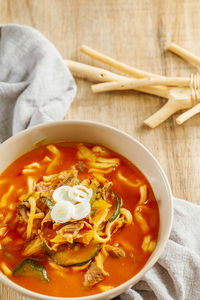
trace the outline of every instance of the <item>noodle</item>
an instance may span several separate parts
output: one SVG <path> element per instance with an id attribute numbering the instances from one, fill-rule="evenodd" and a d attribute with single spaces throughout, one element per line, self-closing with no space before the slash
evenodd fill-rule
<path id="1" fill-rule="evenodd" d="M 136 187 L 140 186 L 141 182 L 141 181 L 137 179 L 136 182 L 137 183 L 134 183 L 122 175 L 120 171 L 118 171 L 117 175 L 119 179 L 128 185 L 128 186 L 136 188 L 134 187 Z"/>
<path id="2" fill-rule="evenodd" d="M 49 145 L 48 144 L 47 149 L 54 154 L 54 156 L 53 160 L 49 165 L 46 170 L 46 174 L 48 174 L 52 172 L 54 167 L 59 163 L 60 155 L 60 151 L 53 145 Z"/>

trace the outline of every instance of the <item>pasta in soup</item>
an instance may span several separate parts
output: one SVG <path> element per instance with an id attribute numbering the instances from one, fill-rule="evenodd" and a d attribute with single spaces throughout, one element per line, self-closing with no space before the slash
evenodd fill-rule
<path id="1" fill-rule="evenodd" d="M 60 297 L 77 297 L 90 295 L 107 291 L 123 283 L 139 272 L 155 249 L 159 230 L 159 212 L 157 203 L 150 184 L 144 176 L 133 164 L 123 157 L 101 146 L 79 143 L 61 143 L 41 146 L 23 155 L 14 161 L 0 176 L 0 269 L 8 278 L 17 284 L 38 293 Z"/>

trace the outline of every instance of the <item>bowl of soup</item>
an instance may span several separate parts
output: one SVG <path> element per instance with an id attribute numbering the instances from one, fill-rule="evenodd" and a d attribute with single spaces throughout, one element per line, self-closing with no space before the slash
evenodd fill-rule
<path id="1" fill-rule="evenodd" d="M 160 165 L 148 150 L 134 138 L 119 130 L 103 124 L 86 121 L 60 121 L 37 126 L 19 133 L 6 141 L 0 146 L 0 260 L 0 281 L 24 295 L 37 299 L 53 300 L 64 299 L 110 299 L 120 294 L 138 282 L 142 277 L 156 262 L 163 251 L 169 236 L 172 224 L 173 209 L 172 194 L 168 181 Z"/>

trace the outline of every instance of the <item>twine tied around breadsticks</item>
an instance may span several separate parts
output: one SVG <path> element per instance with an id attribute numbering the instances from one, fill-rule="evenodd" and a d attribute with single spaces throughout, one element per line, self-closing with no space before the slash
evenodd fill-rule
<path id="1" fill-rule="evenodd" d="M 94 82 L 100 82 L 91 86 L 92 92 L 97 93 L 120 90 L 134 90 L 153 95 L 168 99 L 167 101 L 160 109 L 143 122 L 151 128 L 155 128 L 166 120 L 175 113 L 181 110 L 185 110 L 185 112 L 179 115 L 176 119 L 177 124 L 181 124 L 200 112 L 200 73 L 193 73 L 190 78 L 182 77 L 168 77 L 144 71 L 123 63 L 86 46 L 82 46 L 79 50 L 90 57 L 110 66 L 125 74 L 126 76 L 117 74 L 110 71 L 70 60 L 65 60 L 66 65 L 68 66 L 74 76 Z M 173 43 L 167 49 L 191 63 L 197 66 L 200 66 L 200 58 L 179 46 Z"/>

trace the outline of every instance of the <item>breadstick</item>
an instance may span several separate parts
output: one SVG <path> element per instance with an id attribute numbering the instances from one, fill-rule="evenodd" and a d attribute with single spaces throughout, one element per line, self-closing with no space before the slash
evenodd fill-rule
<path id="1" fill-rule="evenodd" d="M 168 50 L 170 50 L 172 52 L 176 54 L 190 63 L 192 63 L 197 66 L 200 66 L 200 58 L 197 56 L 191 53 L 190 51 L 186 50 L 183 48 L 179 46 L 174 43 L 171 43 L 169 47 L 168 46 Z"/>
<path id="2" fill-rule="evenodd" d="M 173 86 L 189 87 L 190 85 L 190 78 L 176 78 L 170 77 L 168 78 L 166 77 L 163 79 L 148 78 L 142 79 L 128 79 L 120 81 L 115 82 L 103 83 L 92 85 L 92 91 L 95 93 L 117 90 L 127 90 L 134 89 L 139 87 L 143 87 L 156 85 Z"/>
<path id="3" fill-rule="evenodd" d="M 90 81 L 101 82 L 108 81 L 117 81 L 124 80 L 128 79 L 128 78 L 124 76 L 118 75 L 109 71 L 105 70 L 101 68 L 97 68 L 89 65 L 69 60 L 64 60 L 66 64 L 67 65 L 74 76 L 77 77 L 86 79 Z M 168 96 L 168 89 L 167 87 L 155 86 L 147 86 L 149 87 L 144 87 L 134 88 L 134 90 L 158 96 L 167 98 Z"/>
<path id="4" fill-rule="evenodd" d="M 99 68 L 95 67 L 85 64 L 69 60 L 64 60 L 64 61 L 71 71 L 74 76 L 77 77 L 89 80 L 89 81 L 106 82 L 112 81 L 123 80 L 127 78 L 128 77 L 118 75 L 109 71 Z"/>
<path id="5" fill-rule="evenodd" d="M 177 124 L 181 125 L 183 123 L 195 115 L 199 113 L 200 113 L 200 104 L 198 104 L 196 105 L 190 109 L 179 116 L 176 120 Z"/>
<path id="6" fill-rule="evenodd" d="M 159 75 L 152 73 L 140 70 L 140 69 L 135 68 L 123 63 L 118 61 L 91 48 L 87 46 L 83 45 L 80 49 L 84 54 L 86 54 L 94 59 L 95 59 L 104 63 L 116 69 L 121 72 L 133 77 L 140 78 L 149 77 L 164 78 L 164 76 Z"/>

